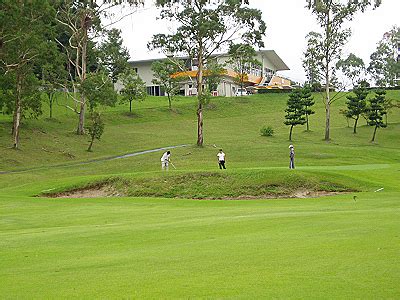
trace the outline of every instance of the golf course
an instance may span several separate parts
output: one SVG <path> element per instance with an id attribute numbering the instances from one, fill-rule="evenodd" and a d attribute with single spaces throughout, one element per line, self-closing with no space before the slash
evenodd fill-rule
<path id="1" fill-rule="evenodd" d="M 204 107 L 204 147 L 196 147 L 197 127 L 196 111 L 197 99 L 193 97 L 175 97 L 170 111 L 166 97 L 147 97 L 143 102 L 134 102 L 130 114 L 127 103 L 108 108 L 100 108 L 105 127 L 103 136 L 94 142 L 92 152 L 88 152 L 89 136 L 76 135 L 77 115 L 62 105 L 66 100 L 60 92 L 50 120 L 46 106 L 38 119 L 23 118 L 19 150 L 12 149 L 12 116 L 0 114 L 0 299 L 198 299 L 400 299 L 400 108 L 393 108 L 387 115 L 387 128 L 377 129 L 375 142 L 371 142 L 374 128 L 360 118 L 357 133 L 353 134 L 353 119 L 348 120 L 339 112 L 345 108 L 345 94 L 331 105 L 331 141 L 324 141 L 325 107 L 320 94 L 314 92 L 315 114 L 310 116 L 310 131 L 300 125 L 293 128 L 292 142 L 288 140 L 290 127 L 284 124 L 288 93 L 271 93 L 237 97 L 213 97 Z M 173 166 L 162 172 L 160 158 L 166 150 L 170 150 Z M 226 155 L 226 171 L 218 168 L 217 154 L 221 148 Z M 294 144 L 296 169 L 289 170 L 289 144 Z M 387 99 L 400 100 L 399 90 L 387 91 Z M 261 136 L 260 129 L 269 126 L 274 130 L 273 136 Z"/>

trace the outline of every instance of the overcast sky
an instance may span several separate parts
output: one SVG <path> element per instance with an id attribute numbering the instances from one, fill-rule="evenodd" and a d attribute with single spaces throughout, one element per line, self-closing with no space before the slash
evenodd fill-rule
<path id="1" fill-rule="evenodd" d="M 281 72 L 281 74 L 294 80 L 304 82 L 305 76 L 301 63 L 306 44 L 305 36 L 311 31 L 320 31 L 312 14 L 305 8 L 306 0 L 250 0 L 250 5 L 260 9 L 263 13 L 263 18 L 267 25 L 266 37 L 264 38 L 265 48 L 275 50 L 285 63 L 289 66 L 290 70 Z M 364 13 L 359 13 L 349 25 L 352 30 L 352 36 L 345 48 L 344 55 L 353 53 L 360 57 L 368 64 L 370 55 L 376 48 L 376 44 L 382 37 L 384 33 L 390 30 L 393 25 L 400 26 L 400 0 L 382 0 L 383 4 L 375 10 L 370 9 Z M 174 26 L 162 20 L 157 20 L 158 10 L 147 3 L 146 7 L 138 9 L 135 13 L 119 22 L 114 26 L 122 30 L 122 36 L 124 40 L 124 44 L 129 50 L 132 60 L 137 60 L 163 57 L 160 53 L 148 51 L 146 45 L 153 35 L 159 33 L 167 33 Z"/>

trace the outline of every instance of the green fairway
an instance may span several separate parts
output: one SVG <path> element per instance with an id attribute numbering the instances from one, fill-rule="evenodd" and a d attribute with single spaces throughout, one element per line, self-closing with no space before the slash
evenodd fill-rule
<path id="1" fill-rule="evenodd" d="M 194 146 L 196 139 L 195 99 L 182 97 L 173 103 L 173 111 L 167 110 L 167 99 L 154 97 L 134 106 L 134 115 L 126 114 L 127 106 L 119 106 L 103 112 L 106 126 L 103 140 L 95 142 L 92 153 L 85 152 L 89 138 L 73 135 L 77 120 L 74 114 L 60 107 L 55 112 L 55 119 L 24 120 L 21 135 L 21 151 L 10 150 L 10 116 L 0 116 L 0 171 L 6 172 L 0 175 L 0 299 L 57 299 L 61 298 L 146 299 L 171 298 L 249 299 L 272 298 L 321 299 L 400 299 L 400 109 L 390 111 L 387 128 L 378 130 L 375 144 L 370 142 L 373 130 L 362 120 L 356 136 L 338 111 L 344 107 L 344 97 L 332 106 L 332 141 L 328 143 L 322 140 L 324 132 L 324 109 L 321 99 L 316 95 L 316 114 L 310 117 L 311 132 L 305 132 L 302 126 L 294 128 L 293 141 L 296 151 L 296 170 L 289 170 L 288 127 L 283 124 L 287 94 L 268 94 L 233 98 L 213 98 L 205 112 L 205 146 L 201 148 Z M 109 178 L 117 178 L 131 197 L 71 198 L 45 198 L 42 193 L 63 191 L 92 184 Z M 172 160 L 177 169 L 161 174 L 160 158 L 162 150 L 125 158 L 78 164 L 82 162 L 175 145 L 188 145 L 171 150 Z M 281 187 L 291 191 L 306 189 L 344 191 L 342 195 L 315 198 L 289 198 L 280 192 Z M 220 146 L 227 155 L 227 170 L 219 171 L 216 154 Z M 259 131 L 262 126 L 272 126 L 276 134 L 271 137 L 262 137 Z M 263 199 L 269 192 L 283 197 L 278 199 Z M 387 96 L 399 100 L 399 91 L 390 91 Z M 257 199 L 236 200 L 240 195 L 257 196 Z M 226 196 L 232 200 L 217 200 Z"/>

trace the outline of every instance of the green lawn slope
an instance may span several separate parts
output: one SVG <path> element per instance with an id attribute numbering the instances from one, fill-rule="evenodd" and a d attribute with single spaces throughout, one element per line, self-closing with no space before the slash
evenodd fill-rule
<path id="1" fill-rule="evenodd" d="M 370 143 L 373 129 L 362 120 L 357 135 L 338 112 L 344 108 L 344 97 L 335 102 L 332 109 L 332 140 L 328 143 L 322 140 L 324 131 L 324 108 L 320 96 L 316 94 L 316 114 L 311 117 L 311 132 L 305 132 L 303 127 L 295 127 L 293 137 L 296 153 L 296 170 L 288 170 L 288 128 L 283 123 L 287 94 L 267 94 L 233 98 L 212 98 L 205 112 L 205 145 L 201 148 L 194 146 L 196 139 L 195 99 L 182 97 L 173 102 L 173 111 L 168 111 L 166 98 L 151 97 L 141 103 L 135 103 L 132 114 L 127 113 L 128 107 L 120 105 L 103 111 L 106 128 L 102 140 L 94 143 L 93 153 L 86 152 L 88 137 L 74 135 L 77 115 L 59 105 L 54 113 L 55 119 L 24 120 L 21 134 L 21 150 L 11 150 L 11 117 L 0 115 L 0 219 L 0 299 L 106 298 L 110 299 L 235 298 L 348 299 L 400 299 L 400 221 L 400 110 L 394 110 L 389 113 L 388 128 L 378 130 L 376 142 Z M 67 198 L 46 198 L 43 194 L 88 186 L 112 178 L 133 197 Z M 264 199 L 265 190 L 272 187 L 294 190 L 299 187 L 308 189 L 341 190 L 346 193 L 328 197 Z M 187 145 L 172 150 L 172 159 L 177 169 L 161 174 L 160 165 L 162 150 L 125 158 L 102 161 L 98 159 L 175 145 Z M 227 155 L 227 170 L 219 171 L 215 154 L 221 146 Z M 262 137 L 259 131 L 264 125 L 274 127 L 274 137 Z M 239 195 L 253 193 L 261 199 L 217 200 L 227 195 L 229 199 L 240 199 Z M 400 99 L 398 91 L 390 91 L 387 97 Z"/>

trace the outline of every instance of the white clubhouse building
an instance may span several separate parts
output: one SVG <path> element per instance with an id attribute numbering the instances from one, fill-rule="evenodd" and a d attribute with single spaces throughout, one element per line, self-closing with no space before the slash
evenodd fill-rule
<path id="1" fill-rule="evenodd" d="M 246 82 L 246 86 L 254 86 L 270 88 L 284 88 L 290 86 L 290 81 L 275 75 L 277 71 L 289 70 L 289 68 L 277 54 L 274 50 L 262 50 L 257 52 L 256 59 L 261 62 L 261 66 L 252 66 L 248 68 L 248 74 Z M 161 59 L 151 59 L 145 60 L 131 61 L 130 63 L 140 77 L 146 84 L 148 95 L 163 96 L 164 93 L 161 87 L 152 83 L 154 77 L 151 68 L 152 63 Z M 191 96 L 197 94 L 196 81 L 197 66 L 195 61 L 186 58 L 182 58 L 188 70 L 179 74 L 188 80 L 182 80 L 180 95 Z M 231 97 L 229 96 L 234 96 L 239 87 L 235 80 L 236 74 L 228 64 L 226 66 L 226 72 L 223 76 L 221 81 L 216 91 L 212 91 L 214 95 Z M 226 64 L 230 57 L 226 54 L 220 54 L 213 56 L 217 60 L 219 64 Z"/>

